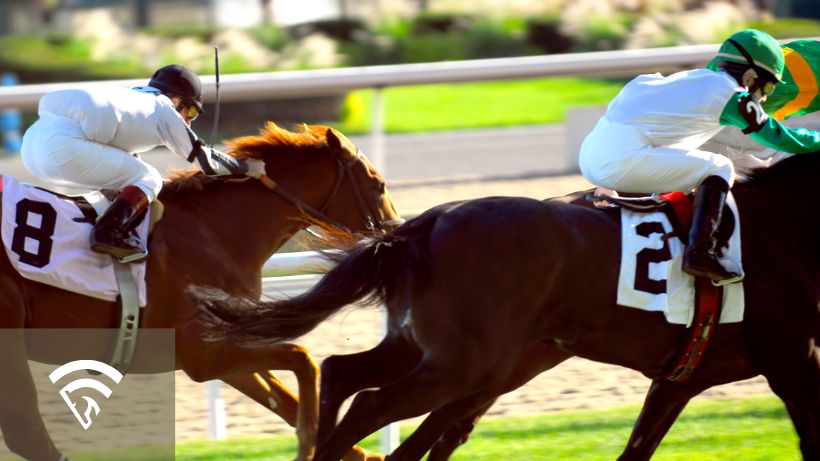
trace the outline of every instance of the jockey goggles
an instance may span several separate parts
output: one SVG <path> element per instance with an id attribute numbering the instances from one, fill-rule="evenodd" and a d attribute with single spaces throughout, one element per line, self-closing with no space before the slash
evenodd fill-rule
<path id="1" fill-rule="evenodd" d="M 188 102 L 183 101 L 175 108 L 181 115 L 185 116 L 188 120 L 192 122 L 198 118 L 202 111 L 194 104 L 186 103 Z"/>
<path id="2" fill-rule="evenodd" d="M 744 57 L 752 69 L 754 69 L 758 76 L 758 79 L 763 79 L 764 75 L 769 74 L 766 70 L 757 65 L 747 50 L 736 41 L 732 39 L 726 40 L 733 45 Z M 763 96 L 770 96 L 774 91 L 777 83 L 769 79 L 767 79 L 760 87 Z"/>

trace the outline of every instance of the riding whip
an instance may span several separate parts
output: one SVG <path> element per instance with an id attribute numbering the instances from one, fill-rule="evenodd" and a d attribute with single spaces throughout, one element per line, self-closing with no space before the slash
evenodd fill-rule
<path id="1" fill-rule="evenodd" d="M 219 121 L 220 107 L 220 99 L 219 92 L 220 84 L 219 71 L 219 67 L 218 46 L 214 45 L 215 74 L 216 96 L 214 115 L 214 120 L 212 130 L 211 138 L 210 147 L 213 148 L 215 142 L 215 138 L 218 126 Z"/>

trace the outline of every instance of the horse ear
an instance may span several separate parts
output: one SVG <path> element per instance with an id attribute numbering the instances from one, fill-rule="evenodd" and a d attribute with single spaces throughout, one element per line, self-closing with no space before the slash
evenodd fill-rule
<path id="1" fill-rule="evenodd" d="M 355 146 L 347 139 L 345 135 L 338 131 L 332 128 L 328 128 L 326 134 L 326 140 L 329 146 L 334 149 L 339 150 L 347 151 L 355 154 L 357 150 Z"/>
<path id="2" fill-rule="evenodd" d="M 342 141 L 337 134 L 334 129 L 328 128 L 326 132 L 326 141 L 330 147 L 336 150 L 342 149 Z"/>

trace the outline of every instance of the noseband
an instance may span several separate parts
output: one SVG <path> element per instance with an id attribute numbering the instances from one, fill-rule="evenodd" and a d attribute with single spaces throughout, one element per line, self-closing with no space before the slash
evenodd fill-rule
<path id="1" fill-rule="evenodd" d="M 324 214 L 338 194 L 343 181 L 347 179 L 350 183 L 354 193 L 359 210 L 365 221 L 365 228 L 375 235 L 378 231 L 385 232 L 403 223 L 404 219 L 392 220 L 377 220 L 378 213 L 374 208 L 373 204 L 367 201 L 352 171 L 352 166 L 361 161 L 362 153 L 359 149 L 356 156 L 345 163 L 336 158 L 337 168 L 336 177 L 332 191 L 323 205 L 317 210 L 280 186 L 273 180 L 264 175 L 259 178 L 264 185 L 295 206 L 315 218 L 350 232 L 348 227 Z"/>

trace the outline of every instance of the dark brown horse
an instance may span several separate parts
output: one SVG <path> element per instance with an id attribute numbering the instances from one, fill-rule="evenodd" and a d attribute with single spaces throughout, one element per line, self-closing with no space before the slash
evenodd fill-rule
<path id="1" fill-rule="evenodd" d="M 521 198 L 495 197 L 439 206 L 412 220 L 389 235 L 372 239 L 347 251 L 336 266 L 310 292 L 290 300 L 258 304 L 255 309 L 236 310 L 233 300 L 201 298 L 211 315 L 205 317 L 216 337 L 226 336 L 258 346 L 300 336 L 348 304 L 367 298 L 384 301 L 389 315 L 389 333 L 375 349 L 350 356 L 330 357 L 323 365 L 318 461 L 338 460 L 354 443 L 387 423 L 433 411 L 423 424 L 390 456 L 391 460 L 418 460 L 442 434 L 482 412 L 497 395 L 519 386 L 536 374 L 573 355 L 633 368 L 654 379 L 645 410 L 621 459 L 648 459 L 689 398 L 710 387 L 763 374 L 786 406 L 801 441 L 800 448 L 806 461 L 820 458 L 820 367 L 816 345 L 818 333 L 818 271 L 820 264 L 820 223 L 812 197 L 820 164 L 820 155 L 809 154 L 782 161 L 734 188 L 743 230 L 746 301 L 745 322 L 719 326 L 701 366 L 684 385 L 662 381 L 687 331 L 681 326 L 667 324 L 662 315 L 615 305 L 620 255 L 620 223 L 610 212 L 551 201 L 542 202 Z M 359 392 L 341 423 L 335 425 L 340 400 L 364 388 L 379 388 Z M 380 370 L 352 378 L 368 367 L 378 363 Z"/>
<path id="2" fill-rule="evenodd" d="M 343 135 L 325 127 L 307 126 L 294 133 L 269 123 L 259 136 L 241 137 L 228 143 L 230 150 L 239 158 L 264 158 L 268 177 L 276 181 L 275 188 L 253 179 L 233 180 L 186 172 L 165 186 L 160 197 L 165 206 L 164 218 L 158 223 L 150 239 L 147 266 L 148 305 L 142 310 L 141 328 L 176 328 L 176 366 L 197 381 L 220 379 L 276 413 L 296 428 L 299 439 L 299 459 L 310 459 L 314 450 L 318 411 L 316 366 L 305 349 L 291 344 L 277 344 L 249 351 L 228 341 L 216 342 L 203 340 L 197 327 L 188 322 L 197 308 L 185 294 L 191 284 L 216 286 L 234 295 L 258 298 L 261 292 L 261 269 L 265 261 L 287 240 L 311 221 L 324 221 L 373 236 L 401 223 L 386 189 L 384 181 L 368 160 Z M 44 328 L 116 328 L 118 324 L 116 305 L 23 279 L 14 270 L 4 252 L 0 264 L 0 329 Z M 39 412 L 26 357 L 48 362 L 55 359 L 43 351 L 27 350 L 23 339 L 0 350 L 0 361 L 4 368 L 0 401 L 0 429 L 9 448 L 27 460 L 54 461 L 62 456 L 48 435 Z M 301 403 L 277 380 L 267 370 L 292 370 L 297 376 Z M 135 373 L 165 371 L 151 369 L 151 359 L 145 351 L 151 346 L 140 341 L 130 371 Z M 109 359 L 111 350 L 89 351 L 85 358 Z M 352 452 L 349 459 L 365 459 L 365 451 Z"/>

